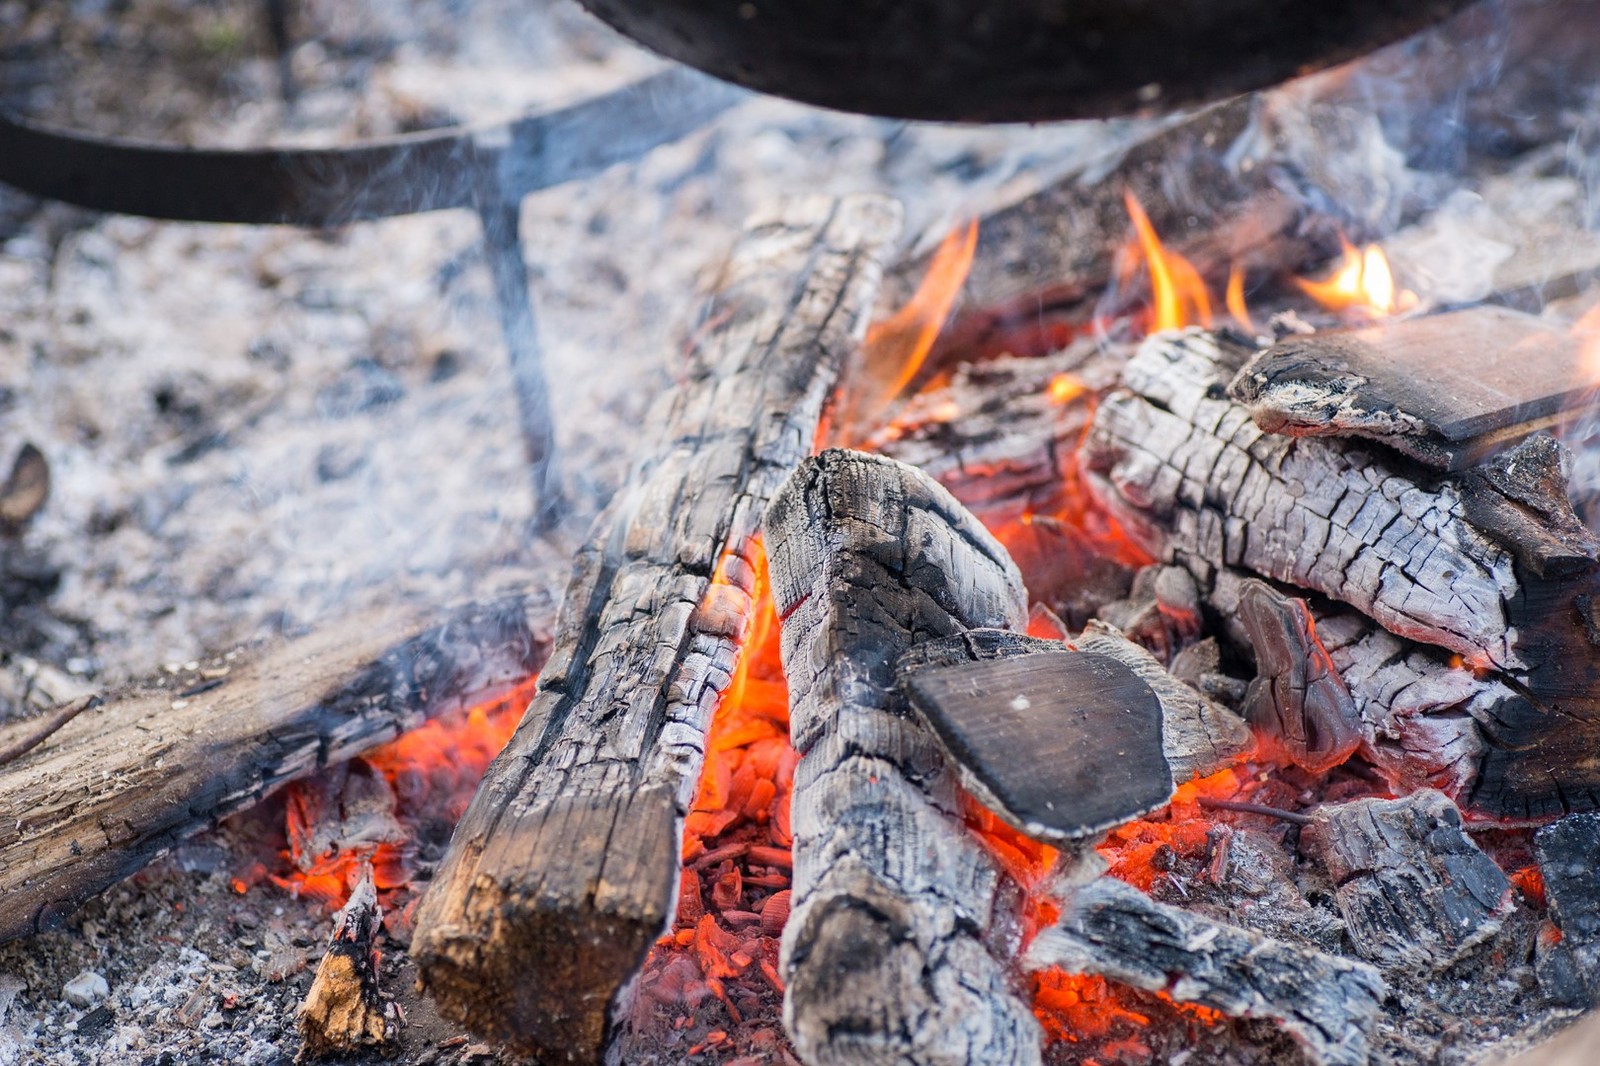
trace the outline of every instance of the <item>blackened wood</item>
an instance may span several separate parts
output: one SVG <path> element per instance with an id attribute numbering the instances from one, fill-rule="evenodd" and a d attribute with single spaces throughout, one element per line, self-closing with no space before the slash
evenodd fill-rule
<path id="1" fill-rule="evenodd" d="M 352 618 L 299 640 L 246 652 L 204 677 L 183 675 L 183 687 L 140 686 L 107 695 L 102 705 L 85 711 L 34 750 L 0 771 L 0 940 L 58 927 L 77 906 L 172 847 L 252 805 L 285 784 L 383 744 L 474 697 L 526 680 L 540 669 L 549 650 L 546 623 L 553 611 L 545 598 L 529 594 L 454 610 L 430 629 L 384 618 Z"/>
<path id="2" fill-rule="evenodd" d="M 1313 823 L 1301 830 L 1301 846 L 1322 863 L 1335 888 L 1336 902 L 1356 951 L 1385 970 L 1440 970 L 1495 933 L 1514 906 L 1512 887 L 1503 872 L 1465 833 L 1459 808 L 1439 791 L 1422 790 L 1396 800 L 1364 799 L 1315 811 Z"/>
<path id="3" fill-rule="evenodd" d="M 1095 619 L 1071 643 L 1079 650 L 1113 657 L 1124 663 L 1153 689 L 1164 710 L 1164 748 L 1176 784 L 1207 776 L 1239 761 L 1254 750 L 1255 741 L 1246 723 L 1239 716 L 1175 678 L 1146 649 L 1128 639 L 1114 627 Z"/>
<path id="4" fill-rule="evenodd" d="M 1233 396 L 1248 406 L 1257 424 L 1269 432 L 1303 435 L 1363 436 L 1377 439 L 1433 467 L 1455 470 L 1471 465 L 1493 448 L 1552 424 L 1562 412 L 1584 402 L 1593 387 L 1584 368 L 1582 338 L 1533 316 L 1499 307 L 1482 307 L 1345 331 L 1328 331 L 1286 338 L 1251 361 L 1229 387 Z"/>
<path id="5" fill-rule="evenodd" d="M 505 751 L 490 768 L 418 913 L 412 947 L 422 980 L 444 1014 L 526 1053 L 592 1063 L 601 1059 L 612 1006 L 675 910 L 683 817 L 697 783 L 711 714 L 730 679 L 753 605 L 753 537 L 771 495 L 807 453 L 842 361 L 860 339 L 898 216 L 897 206 L 878 197 L 800 200 L 754 217 L 717 286 L 684 384 L 662 396 L 648 420 L 666 439 L 597 521 L 578 559 L 557 627 L 556 648 L 531 707 Z"/>
<path id="6" fill-rule="evenodd" d="M 1038 1063 L 1043 1033 L 1010 976 L 1021 893 L 962 822 L 962 798 L 957 775 L 931 731 L 910 711 L 896 685 L 895 661 L 916 643 L 980 626 L 1022 628 L 1027 610 L 1017 569 L 992 535 L 924 473 L 886 458 L 833 450 L 807 461 L 772 502 L 765 528 L 791 702 L 791 738 L 800 753 L 793 798 L 794 907 L 782 943 L 786 1028 L 807 1066 L 856 1066 L 863 1063 L 937 1064 Z"/>
<path id="7" fill-rule="evenodd" d="M 1316 634 L 1310 607 L 1303 598 L 1286 596 L 1263 581 L 1247 580 L 1239 604 L 1240 619 L 1249 633 L 1256 660 L 1257 674 L 1246 693 L 1245 710 L 1249 723 L 1276 741 L 1297 765 L 1320 774 L 1346 760 L 1361 744 L 1360 720 L 1351 694 Z"/>
<path id="8" fill-rule="evenodd" d="M 1578 518 L 1566 490 L 1571 464 L 1563 445 L 1548 434 L 1538 433 L 1506 452 L 1461 475 L 1465 513 L 1471 521 L 1513 551 L 1519 563 L 1539 578 L 1554 578 L 1582 573 L 1600 559 L 1600 541 Z"/>
<path id="9" fill-rule="evenodd" d="M 1562 937 L 1552 949 L 1565 959 L 1588 1004 L 1600 1003 L 1600 814 L 1582 813 L 1567 816 L 1537 832 L 1533 843 L 1551 916 Z"/>
<path id="10" fill-rule="evenodd" d="M 1182 567 L 1159 565 L 1144 566 L 1135 576 L 1127 598 L 1106 604 L 1098 610 L 1097 618 L 1113 626 L 1167 664 L 1187 645 L 1199 639 L 1205 625 L 1200 610 L 1199 591 L 1192 575 Z"/>
<path id="11" fill-rule="evenodd" d="M 297 1020 L 303 1039 L 303 1059 L 370 1053 L 387 1048 L 398 1038 L 399 1018 L 396 1007 L 383 996 L 379 985 L 377 936 L 383 916 L 369 870 L 336 916 L 327 952 L 323 955 Z"/>
<path id="12" fill-rule="evenodd" d="M 1100 975 L 1147 990 L 1166 993 L 1179 1002 L 1198 1003 L 1234 1017 L 1271 1019 L 1304 1045 L 1311 1061 L 1329 1066 L 1363 1066 L 1370 1060 L 1369 1040 L 1387 990 L 1381 976 L 1369 966 L 1213 920 L 1190 911 L 1151 900 L 1130 885 L 1103 876 L 1064 895 L 1060 920 L 1037 935 L 1023 960 L 1028 969 L 1060 967 L 1070 972 Z"/>
<path id="13" fill-rule="evenodd" d="M 902 688 L 958 768 L 964 784 L 980 801 L 1026 835 L 1055 844 L 1084 840 L 1163 806 L 1171 797 L 1174 780 L 1162 747 L 1162 707 L 1151 687 L 1117 658 L 1068 650 L 1056 643 L 1059 653 L 1000 656 L 978 655 L 966 662 L 961 648 L 901 673 Z M 993 631 L 983 630 L 932 644 L 982 642 Z"/>
<path id="14" fill-rule="evenodd" d="M 1600 628 L 1592 624 L 1600 590 L 1597 568 L 1568 572 L 1572 557 L 1542 577 L 1520 559 L 1537 557 L 1538 546 L 1508 547 L 1514 525 L 1481 528 L 1469 517 L 1466 497 L 1482 489 L 1461 478 L 1426 475 L 1386 451 L 1356 441 L 1267 435 L 1222 389 L 1247 353 L 1194 331 L 1149 338 L 1124 372 L 1125 387 L 1104 398 L 1081 456 L 1100 499 L 1154 557 L 1188 568 L 1226 622 L 1230 612 L 1216 600 L 1228 582 L 1255 575 L 1345 602 L 1405 641 L 1435 646 L 1497 685 L 1469 686 L 1456 707 L 1434 705 L 1412 723 L 1453 733 L 1451 745 L 1476 730 L 1482 743 L 1471 768 L 1450 770 L 1425 752 L 1426 772 L 1454 776 L 1463 803 L 1479 814 L 1524 821 L 1600 806 L 1600 766 L 1590 756 L 1600 742 Z"/>

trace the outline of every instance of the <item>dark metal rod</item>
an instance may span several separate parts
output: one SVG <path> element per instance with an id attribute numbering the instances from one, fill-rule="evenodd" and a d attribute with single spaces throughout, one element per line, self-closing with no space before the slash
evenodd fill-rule
<path id="1" fill-rule="evenodd" d="M 534 500 L 534 528 L 547 528 L 559 514 L 561 500 L 561 480 L 547 380 L 519 231 L 520 202 L 494 199 L 481 204 L 478 211 L 484 233 L 484 245 L 492 277 L 500 322 L 508 353 L 522 436 L 529 464 Z"/>
<path id="2" fill-rule="evenodd" d="M 39 125 L 0 110 L 0 181 L 26 192 L 102 211 L 181 221 L 324 226 L 451 208 L 475 208 L 480 200 L 480 175 L 491 171 L 500 183 L 498 195 L 506 200 L 596 173 L 696 130 L 749 94 L 684 68 L 674 68 L 605 95 L 498 126 L 431 131 L 334 148 L 229 150 L 184 148 L 93 137 Z"/>

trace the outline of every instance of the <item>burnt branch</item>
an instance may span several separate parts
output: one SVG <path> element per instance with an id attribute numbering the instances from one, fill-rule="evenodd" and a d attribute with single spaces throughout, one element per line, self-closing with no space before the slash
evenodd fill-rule
<path id="1" fill-rule="evenodd" d="M 895 661 L 919 642 L 982 626 L 1021 629 L 1027 616 L 1020 576 L 1004 550 L 950 495 L 919 471 L 885 458 L 831 450 L 805 463 L 774 501 L 766 522 L 773 586 L 791 695 L 791 734 L 801 757 L 793 794 L 794 908 L 783 939 L 786 1027 L 807 1066 L 851 1066 L 866 1062 L 963 1064 L 1040 1062 L 1042 1031 L 1009 975 L 1018 892 L 964 825 L 958 777 L 931 731 L 912 714 L 896 687 Z"/>
<path id="2" fill-rule="evenodd" d="M 445 1014 L 525 1052 L 590 1063 L 601 1059 L 614 1004 L 675 909 L 683 821 L 701 770 L 706 733 L 753 611 L 753 539 L 769 498 L 806 454 L 843 361 L 860 339 L 898 219 L 896 206 L 877 197 L 801 200 L 755 217 L 737 248 L 705 314 L 687 381 L 661 398 L 647 423 L 664 427 L 665 441 L 599 518 L 579 554 L 557 626 L 555 650 L 532 705 L 507 748 L 490 768 L 417 915 L 412 951 L 425 986 Z"/>
<path id="3" fill-rule="evenodd" d="M 444 621 L 420 632 L 383 619 L 355 618 L 299 640 L 245 654 L 216 676 L 184 690 L 139 686 L 106 695 L 103 704 L 84 710 L 41 745 L 0 771 L 0 940 L 58 927 L 77 906 L 174 846 L 256 803 L 283 785 L 378 746 L 493 689 L 525 680 L 540 669 L 549 647 L 543 632 L 548 606 L 541 598 L 517 596 L 452 611 Z"/>

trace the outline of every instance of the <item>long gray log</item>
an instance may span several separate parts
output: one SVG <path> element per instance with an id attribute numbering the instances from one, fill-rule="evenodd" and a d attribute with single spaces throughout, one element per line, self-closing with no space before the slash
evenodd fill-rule
<path id="1" fill-rule="evenodd" d="M 785 1024 L 807 1066 L 1036 1063 L 1041 1057 L 1042 1029 L 1016 993 L 1008 964 L 1013 952 L 1015 888 L 963 824 L 957 777 L 930 730 L 911 713 L 895 686 L 895 659 L 919 641 L 982 626 L 1021 628 L 1026 618 L 1020 576 L 1004 550 L 951 496 L 924 474 L 891 459 L 833 450 L 806 462 L 775 499 L 765 522 L 775 602 L 782 625 L 783 660 L 790 687 L 792 738 L 801 758 L 793 790 L 794 908 L 784 935 Z"/>
<path id="2" fill-rule="evenodd" d="M 467 810 L 433 886 L 419 909 L 412 948 L 424 985 L 446 1015 L 525 1052 L 581 1062 L 601 1059 L 612 1005 L 675 909 L 683 819 L 697 783 L 710 716 L 731 674 L 752 606 L 751 542 L 771 495 L 807 453 L 842 361 L 861 337 L 899 217 L 897 206 L 879 197 L 808 199 L 756 217 L 741 240 L 707 310 L 688 381 L 662 398 L 648 423 L 665 427 L 665 443 L 598 520 L 578 560 L 558 624 L 555 650 L 529 711 Z"/>
<path id="3" fill-rule="evenodd" d="M 1066 893 L 1058 923 L 1038 934 L 1023 960 L 1030 970 L 1059 966 L 1071 972 L 1102 975 L 1146 990 L 1168 992 L 1176 1001 L 1199 1003 L 1233 1016 L 1272 1019 L 1304 1045 L 1312 1061 L 1327 1066 L 1361 1066 L 1369 1061 L 1368 1037 L 1375 1024 L 1386 991 L 1382 979 L 1372 967 L 1216 921 L 1187 910 L 1156 902 L 1129 885 L 1104 876 Z"/>
<path id="4" fill-rule="evenodd" d="M 545 630 L 554 609 L 545 599 L 519 596 L 455 611 L 425 630 L 414 621 L 353 618 L 304 638 L 202 665 L 202 671 L 109 695 L 103 705 L 87 710 L 22 758 L 0 770 L 0 941 L 58 926 L 77 906 L 176 845 L 255 803 L 292 780 L 368 751 L 490 689 L 523 681 L 539 670 L 550 648 Z"/>

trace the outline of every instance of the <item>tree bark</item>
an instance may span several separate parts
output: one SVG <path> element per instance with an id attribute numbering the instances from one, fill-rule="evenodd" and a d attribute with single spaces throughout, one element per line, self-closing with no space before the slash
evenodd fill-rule
<path id="1" fill-rule="evenodd" d="M 929 729 L 912 714 L 896 687 L 895 660 L 919 642 L 981 626 L 1021 629 L 1027 618 L 1019 573 L 995 538 L 929 477 L 890 459 L 832 450 L 804 464 L 774 501 L 766 522 L 775 604 L 782 623 L 782 648 L 791 701 L 791 734 L 801 759 L 795 778 L 793 910 L 783 940 L 786 1027 L 807 1065 L 1037 1063 L 1041 1055 L 1042 1031 L 1013 983 L 1018 891 L 961 821 L 962 799 L 955 772 Z"/>
<path id="2" fill-rule="evenodd" d="M 383 620 L 353 619 L 283 645 L 208 662 L 200 670 L 109 695 L 103 704 L 85 711 L 36 748 L 0 771 L 0 941 L 59 926 L 80 904 L 182 841 L 253 805 L 284 784 L 360 754 L 490 690 L 522 681 L 539 671 L 549 647 L 542 632 L 547 606 L 542 600 L 520 596 L 453 611 L 444 622 L 422 631 Z"/>
<path id="3" fill-rule="evenodd" d="M 578 559 L 557 626 L 556 647 L 532 705 L 506 750 L 491 766 L 419 911 L 411 950 L 426 988 L 446 1014 L 480 1033 L 547 1060 L 597 1062 L 603 1054 L 610 1012 L 675 908 L 683 818 L 698 779 L 710 716 L 731 675 L 752 608 L 752 539 L 771 495 L 807 453 L 841 364 L 859 340 L 898 221 L 897 206 L 877 197 L 802 200 L 753 219 L 703 317 L 688 381 L 660 399 L 647 424 L 664 427 L 665 444 L 598 519 Z"/>

